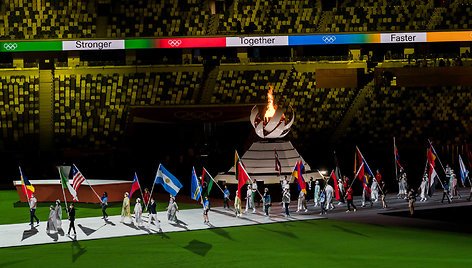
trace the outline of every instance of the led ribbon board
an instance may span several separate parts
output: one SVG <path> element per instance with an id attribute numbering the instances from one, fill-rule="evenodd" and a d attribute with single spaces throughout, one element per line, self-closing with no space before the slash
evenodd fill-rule
<path id="1" fill-rule="evenodd" d="M 85 50 L 105 50 L 128 49 L 174 48 L 195 48 L 218 47 L 255 47 L 278 46 L 317 45 L 360 44 L 408 43 L 431 42 L 449 42 L 472 41 L 472 31 L 450 31 L 446 32 L 411 32 L 389 33 L 363 33 L 341 34 L 320 34 L 281 36 L 254 36 L 210 37 L 183 37 L 152 39 L 81 40 L 49 41 L 4 41 L 0 42 L 0 52 L 54 51 Z"/>

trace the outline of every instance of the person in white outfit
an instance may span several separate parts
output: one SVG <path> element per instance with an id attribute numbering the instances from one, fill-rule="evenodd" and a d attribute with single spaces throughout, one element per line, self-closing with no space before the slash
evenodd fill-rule
<path id="1" fill-rule="evenodd" d="M 245 213 L 247 213 L 248 209 L 252 207 L 249 206 L 251 206 L 251 202 L 252 192 L 251 185 L 249 185 L 248 184 L 247 189 L 246 204 Z"/>
<path id="2" fill-rule="evenodd" d="M 427 189 L 427 185 L 428 175 L 425 173 L 423 177 L 422 181 L 420 185 L 420 201 L 423 202 L 427 200 L 426 193 Z"/>
<path id="3" fill-rule="evenodd" d="M 379 194 L 378 190 L 379 192 L 378 183 L 377 181 L 374 177 L 371 187 L 371 201 L 372 199 L 374 203 L 378 202 Z"/>
<path id="4" fill-rule="evenodd" d="M 334 188 L 329 184 L 327 184 L 325 188 L 326 196 L 326 210 L 329 210 L 334 209 L 334 204 L 333 206 L 332 201 L 334 190 Z"/>
<path id="5" fill-rule="evenodd" d="M 62 229 L 62 208 L 61 210 L 60 199 L 56 200 L 56 205 L 55 209 L 56 215 L 56 225 L 57 229 Z"/>
<path id="6" fill-rule="evenodd" d="M 320 190 L 321 190 L 320 188 L 319 181 L 317 180 L 315 181 L 314 194 L 314 207 L 317 207 L 319 204 Z"/>
<path id="7" fill-rule="evenodd" d="M 137 198 L 136 201 L 135 208 L 134 206 L 135 222 L 136 226 L 140 227 L 141 226 L 143 225 L 142 220 L 142 206 L 140 200 L 140 198 Z"/>
<path id="8" fill-rule="evenodd" d="M 306 205 L 305 193 L 302 191 L 299 192 L 298 202 L 297 211 L 295 212 L 303 211 L 307 212 L 308 211 Z"/>

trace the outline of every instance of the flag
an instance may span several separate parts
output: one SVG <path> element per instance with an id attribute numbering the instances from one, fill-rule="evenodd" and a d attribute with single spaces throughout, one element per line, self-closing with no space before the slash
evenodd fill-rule
<path id="1" fill-rule="evenodd" d="M 437 155 L 430 141 L 428 141 L 427 150 L 427 156 L 428 160 L 434 168 L 435 166 L 435 161 L 437 157 Z"/>
<path id="2" fill-rule="evenodd" d="M 463 184 L 465 187 L 465 183 L 467 176 L 468 178 L 468 171 L 465 166 L 461 157 L 461 155 L 459 155 L 459 159 L 460 169 L 461 176 Z"/>
<path id="3" fill-rule="evenodd" d="M 335 196 L 336 200 L 339 200 L 340 199 L 339 188 L 339 187 L 335 171 L 333 170 L 330 176 L 333 179 L 335 187 Z"/>
<path id="4" fill-rule="evenodd" d="M 275 170 L 278 171 L 278 175 L 280 176 L 282 171 L 281 164 L 281 162 L 280 162 L 278 154 L 275 148 L 274 147 L 275 161 Z"/>
<path id="5" fill-rule="evenodd" d="M 341 179 L 342 177 L 341 173 L 337 156 L 335 151 L 334 152 L 335 169 L 334 172 L 335 179 L 334 177 L 335 183 L 335 190 L 336 200 L 342 199 L 342 195 L 340 192 L 338 183 L 338 179 Z M 338 197 L 339 195 L 339 199 Z"/>
<path id="6" fill-rule="evenodd" d="M 402 167 L 399 161 L 399 153 L 395 143 L 395 137 L 394 140 L 394 151 L 395 161 L 398 166 L 398 167 L 402 168 Z"/>
<path id="7" fill-rule="evenodd" d="M 374 176 L 368 165 L 365 159 L 359 149 L 356 146 L 357 152 L 357 154 L 359 161 L 357 162 L 361 165 L 360 166 L 357 173 L 358 175 L 359 181 L 360 179 L 363 183 L 363 187 L 368 190 L 370 189 L 368 185 L 369 183 L 369 179 Z"/>
<path id="8" fill-rule="evenodd" d="M 134 179 L 132 184 L 129 196 L 130 199 L 135 191 L 140 189 L 140 186 L 136 172 L 134 175 Z"/>
<path id="9" fill-rule="evenodd" d="M 72 186 L 76 192 L 81 184 L 86 180 L 85 178 L 78 169 L 75 165 L 74 163 L 72 166 L 72 176 L 73 174 Z"/>
<path id="10" fill-rule="evenodd" d="M 472 157 L 472 153 L 469 149 L 468 145 L 466 142 L 465 149 L 467 156 L 469 167 L 470 168 L 472 168 L 472 161 L 471 163 Z"/>
<path id="11" fill-rule="evenodd" d="M 238 184 L 238 196 L 241 200 L 241 188 L 246 184 L 247 180 L 250 180 L 250 178 L 247 172 L 244 167 L 240 161 L 239 160 L 237 164 Z"/>
<path id="12" fill-rule="evenodd" d="M 205 168 L 203 168 L 203 171 L 201 179 L 202 186 L 203 192 L 202 190 L 203 196 L 209 196 L 213 183 L 213 179 L 210 174 L 209 174 Z"/>
<path id="13" fill-rule="evenodd" d="M 292 171 L 292 176 L 296 178 L 297 180 L 298 186 L 300 191 L 302 191 L 306 194 L 307 193 L 306 188 L 306 184 L 303 178 L 302 174 L 303 164 L 302 165 L 301 161 L 297 161 L 297 163 L 295 167 L 293 173 Z"/>
<path id="14" fill-rule="evenodd" d="M 195 171 L 194 167 L 192 170 L 191 185 L 191 197 L 193 200 L 197 200 L 200 198 L 202 191 L 202 189 L 195 172 Z"/>
<path id="15" fill-rule="evenodd" d="M 438 177 L 438 176 L 434 168 L 434 165 L 431 163 L 429 163 L 430 169 L 429 187 L 430 185 L 429 193 L 430 198 L 434 193 Z"/>
<path id="16" fill-rule="evenodd" d="M 20 177 L 22 185 L 22 189 L 24 194 L 27 195 L 28 199 L 32 198 L 31 197 L 31 194 L 35 192 L 35 188 L 34 187 L 24 175 L 22 172 L 21 167 L 20 168 Z"/>
<path id="17" fill-rule="evenodd" d="M 239 155 L 238 154 L 236 150 L 235 152 L 234 166 L 235 170 L 235 178 L 238 182 L 239 178 L 239 175 L 238 177 L 239 170 L 238 163 L 240 163 Z"/>
<path id="18" fill-rule="evenodd" d="M 157 173 L 156 172 L 155 184 L 162 184 L 164 188 L 166 191 L 174 196 L 176 196 L 179 191 L 182 187 L 182 185 L 178 179 L 168 171 L 164 168 L 162 164 L 160 164 Z"/>
<path id="19" fill-rule="evenodd" d="M 77 195 L 76 191 L 72 186 L 69 181 L 66 175 L 64 173 L 62 165 L 61 167 L 58 167 L 61 182 L 63 189 L 67 188 L 72 196 L 74 201 L 79 201 Z"/>

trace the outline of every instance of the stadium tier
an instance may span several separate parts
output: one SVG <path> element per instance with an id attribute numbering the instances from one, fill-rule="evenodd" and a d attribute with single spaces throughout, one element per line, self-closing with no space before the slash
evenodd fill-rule
<path id="1" fill-rule="evenodd" d="M 188 0 L 172 1 L 168 0 L 158 1 L 131 1 L 127 0 L 115 1 L 50 1 L 44 0 L 36 1 L 17 0 L 13 1 L 2 1 L 0 12 L 0 39 L 15 40 L 49 39 L 108 38 L 191 36 L 254 34 L 279 34 L 343 32 L 400 31 L 434 30 L 441 29 L 470 29 L 472 20 L 471 2 L 462 0 L 449 1 L 438 4 L 433 1 L 414 0 L 382 1 L 367 0 L 357 1 L 352 0 L 342 1 L 335 1 L 336 5 L 328 4 L 320 0 L 285 1 L 279 0 L 268 1 L 258 0 L 210 1 Z"/>
<path id="2" fill-rule="evenodd" d="M 39 134 L 39 77 L 37 71 L 0 71 L 0 122 L 1 126 L 0 137 L 0 148 L 8 150 L 18 148 L 23 148 L 38 142 Z"/>
<path id="3" fill-rule="evenodd" d="M 199 91 L 202 73 L 201 69 L 197 68 L 193 71 L 177 71 L 171 72 L 161 69 L 149 69 L 141 71 L 131 68 L 112 68 L 104 71 L 91 67 L 87 68 L 57 69 L 54 74 L 54 133 L 56 142 L 64 146 L 68 144 L 78 144 L 83 147 L 105 147 L 114 146 L 124 138 L 130 106 L 177 105 L 190 105 L 195 103 L 195 97 Z"/>

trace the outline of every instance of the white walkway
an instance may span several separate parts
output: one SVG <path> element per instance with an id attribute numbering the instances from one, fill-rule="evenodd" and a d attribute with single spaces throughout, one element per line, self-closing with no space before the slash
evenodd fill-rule
<path id="1" fill-rule="evenodd" d="M 210 220 L 209 225 L 203 223 L 202 209 L 197 209 L 183 210 L 177 213 L 178 224 L 168 223 L 166 212 L 159 212 L 158 217 L 161 222 L 159 231 L 156 225 L 151 225 L 150 229 L 142 227 L 137 227 L 133 224 L 128 224 L 120 223 L 121 216 L 110 216 L 106 222 L 99 217 L 83 218 L 76 219 L 75 224 L 77 233 L 76 240 L 87 240 L 151 234 L 159 232 L 174 232 L 224 227 L 251 225 L 290 221 L 306 220 L 313 219 L 321 219 L 322 217 L 318 215 L 300 214 L 294 214 L 290 217 L 286 218 L 281 214 L 281 209 L 275 209 L 278 213 L 273 213 L 270 218 L 265 217 L 259 208 L 255 214 L 245 214 L 240 218 L 236 218 L 232 211 L 218 207 L 211 210 L 209 214 Z M 28 223 L 16 224 L 0 225 L 0 248 L 7 247 L 65 242 L 69 242 L 74 239 L 66 235 L 69 225 L 69 220 L 62 220 L 63 231 L 58 234 L 46 234 L 46 222 L 40 222 L 39 226 L 31 228 Z M 146 226 L 148 217 L 146 213 L 144 216 Z"/>

